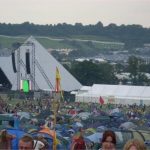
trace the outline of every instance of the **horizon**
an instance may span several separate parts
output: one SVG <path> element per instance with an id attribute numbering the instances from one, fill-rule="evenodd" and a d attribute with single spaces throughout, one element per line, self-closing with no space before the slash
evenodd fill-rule
<path id="1" fill-rule="evenodd" d="M 133 25 L 138 25 L 143 27 L 144 28 L 150 28 L 150 27 L 144 27 L 143 25 L 139 24 L 123 24 L 117 25 L 119 24 L 113 23 L 113 22 L 107 25 L 104 25 L 103 22 L 99 21 L 95 22 L 97 23 L 90 24 L 92 23 L 86 24 L 81 23 L 83 22 L 76 22 L 72 24 L 71 23 L 63 22 L 61 23 L 59 22 L 55 24 L 44 24 L 36 23 L 28 21 L 25 21 L 20 23 L 15 23 L 7 22 L 9 23 L 4 22 L 0 22 L 0 24 L 4 24 L 8 25 L 9 24 L 15 25 L 18 24 L 16 25 L 20 24 L 18 25 L 26 23 L 37 25 L 54 25 L 52 26 L 56 25 L 61 24 L 73 25 L 73 27 L 76 23 L 80 23 L 84 26 L 89 25 L 95 25 L 99 22 L 101 22 L 103 25 L 103 27 L 106 27 L 111 24 L 116 24 L 114 25 L 119 26 L 124 25 L 126 26 L 130 25 L 128 26 Z"/>
<path id="2" fill-rule="evenodd" d="M 150 11 L 149 7 L 150 5 L 150 0 L 75 0 L 77 1 L 71 0 L 0 0 L 0 22 L 8 24 L 20 24 L 24 22 L 29 22 L 42 25 L 50 24 L 54 25 L 60 23 L 65 23 L 70 24 L 81 23 L 84 25 L 92 24 L 96 24 L 99 20 L 106 26 L 112 23 L 116 24 L 118 26 L 123 25 L 121 24 L 128 25 L 134 25 L 132 24 L 140 25 L 149 29 L 150 25 L 150 19 L 149 21 Z"/>

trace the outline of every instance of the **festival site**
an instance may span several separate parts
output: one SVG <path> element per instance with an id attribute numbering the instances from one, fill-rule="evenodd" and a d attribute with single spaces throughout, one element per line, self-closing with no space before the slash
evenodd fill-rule
<path id="1" fill-rule="evenodd" d="M 0 150 L 81 150 L 150 150 L 150 86 L 121 85 L 94 84 L 91 86 L 84 86 L 70 73 L 33 37 L 30 37 L 16 49 L 14 49 L 10 55 L 6 57 L 0 57 L 0 76 L 1 80 L 6 81 L 0 84 Z"/>

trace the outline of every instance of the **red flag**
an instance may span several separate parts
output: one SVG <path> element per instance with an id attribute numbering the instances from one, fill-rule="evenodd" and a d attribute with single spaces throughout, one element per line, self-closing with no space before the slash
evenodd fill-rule
<path id="1" fill-rule="evenodd" d="M 104 100 L 100 95 L 99 102 L 100 104 L 104 104 Z"/>

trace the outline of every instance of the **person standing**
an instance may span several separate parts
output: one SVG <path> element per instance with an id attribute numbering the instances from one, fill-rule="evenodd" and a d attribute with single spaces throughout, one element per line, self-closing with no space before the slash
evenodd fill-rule
<path id="1" fill-rule="evenodd" d="M 81 129 L 83 128 L 79 129 L 79 132 L 77 136 L 76 134 L 73 138 L 73 140 L 71 146 L 71 150 L 86 150 L 87 149 L 86 144 L 84 140 L 83 133 L 83 129 Z"/>
<path id="2" fill-rule="evenodd" d="M 124 146 L 123 150 L 146 150 L 147 149 L 143 141 L 136 139 L 132 139 L 128 141 L 127 141 L 125 145 Z"/>
<path id="3" fill-rule="evenodd" d="M 116 150 L 116 137 L 115 132 L 114 132 L 110 130 L 106 130 L 103 134 L 102 141 L 101 142 L 102 146 L 100 150 Z"/>
<path id="4" fill-rule="evenodd" d="M 32 137 L 28 135 L 24 135 L 19 141 L 18 149 L 21 150 L 33 150 L 34 148 L 34 141 Z"/>

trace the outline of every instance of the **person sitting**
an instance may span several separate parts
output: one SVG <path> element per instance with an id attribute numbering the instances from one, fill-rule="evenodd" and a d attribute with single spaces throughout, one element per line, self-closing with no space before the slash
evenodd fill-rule
<path id="1" fill-rule="evenodd" d="M 19 141 L 18 149 L 21 150 L 34 150 L 34 143 L 33 138 L 29 135 L 24 135 Z"/>
<path id="2" fill-rule="evenodd" d="M 14 138 L 16 138 L 16 136 L 14 135 L 9 134 L 6 129 L 2 129 L 4 130 L 1 130 L 0 135 L 0 150 L 9 150 L 13 147 L 11 147 L 11 143 Z"/>
<path id="3" fill-rule="evenodd" d="M 143 141 L 136 139 L 132 139 L 128 141 L 127 141 L 125 145 L 124 146 L 123 150 L 146 150 L 147 149 Z"/>
<path id="4" fill-rule="evenodd" d="M 116 150 L 116 137 L 115 132 L 114 132 L 110 130 L 106 130 L 103 134 L 101 142 L 102 146 L 103 147 L 99 150 Z"/>

